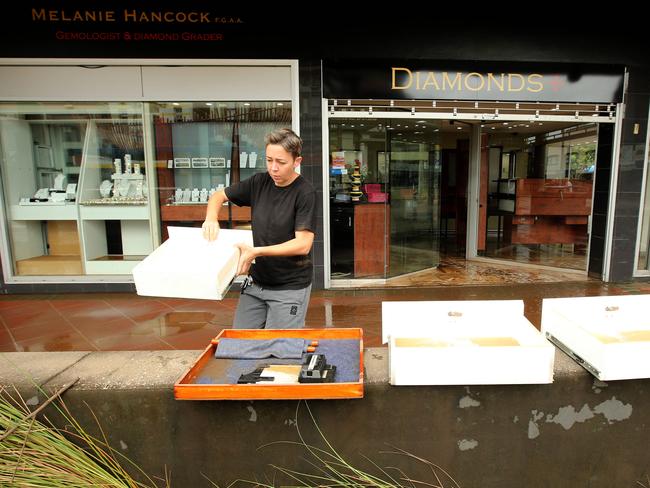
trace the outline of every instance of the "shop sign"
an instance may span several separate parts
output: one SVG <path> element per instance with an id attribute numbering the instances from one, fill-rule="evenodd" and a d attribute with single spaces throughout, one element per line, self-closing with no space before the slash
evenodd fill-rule
<path id="1" fill-rule="evenodd" d="M 187 57 L 187 48 L 192 49 L 192 56 L 216 56 L 215 50 L 234 53 L 247 49 L 252 34 L 259 29 L 259 21 L 256 17 L 236 12 L 229 6 L 199 2 L 176 3 L 163 1 L 146 4 L 121 0 L 94 3 L 74 1 L 54 0 L 46 4 L 35 2 L 19 3 L 11 6 L 11 13 L 4 19 L 11 18 L 11 25 L 0 33 L 0 57 L 21 57 L 25 56 L 54 57 L 83 57 L 180 56 Z M 266 40 L 272 45 L 273 35 Z"/>
<path id="2" fill-rule="evenodd" d="M 432 67 L 423 66 L 421 62 L 387 62 L 380 65 L 362 65 L 346 62 L 324 62 L 324 98 L 419 100 L 425 99 L 446 100 L 491 100 L 616 103 L 622 100 L 624 73 L 623 68 L 585 66 L 539 65 L 490 65 L 486 63 L 464 63 L 452 64 L 431 62 Z"/>

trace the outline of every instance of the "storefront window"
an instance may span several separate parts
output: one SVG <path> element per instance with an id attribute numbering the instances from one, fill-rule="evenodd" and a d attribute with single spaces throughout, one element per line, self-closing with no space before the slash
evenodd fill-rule
<path id="1" fill-rule="evenodd" d="M 537 123 L 512 123 L 485 124 L 482 139 L 482 164 L 487 165 L 481 185 L 486 188 L 487 204 L 480 208 L 486 214 L 480 221 L 478 244 L 479 254 L 489 257 L 512 260 L 523 263 L 581 270 L 587 269 L 588 225 L 591 213 L 598 131 L 597 124 Z"/>
<path id="2" fill-rule="evenodd" d="M 2 182 L 13 274 L 17 276 L 44 276 L 102 274 L 128 274 L 133 266 L 127 262 L 152 251 L 143 146 L 142 103 L 5 103 L 0 105 L 0 141 L 2 153 Z"/>
<path id="3" fill-rule="evenodd" d="M 2 155 L 2 186 L 7 223 L 8 247 L 13 275 L 19 277 L 86 275 L 129 275 L 135 265 L 150 253 L 158 242 L 165 239 L 167 225 L 199 225 L 205 217 L 207 200 L 212 193 L 265 169 L 264 136 L 274 129 L 291 126 L 291 102 L 171 102 L 167 103 L 0 103 L 0 140 Z M 250 209 L 225 206 L 219 215 L 223 225 L 233 227 L 250 225 Z M 145 143 L 144 113 L 150 114 L 152 148 Z M 155 168 L 154 178 L 149 178 L 149 168 Z"/>
<path id="4" fill-rule="evenodd" d="M 205 218 L 207 200 L 213 193 L 266 169 L 264 140 L 266 134 L 276 129 L 291 126 L 291 101 L 279 102 L 212 102 L 154 103 L 150 105 L 151 121 L 153 129 L 153 146 L 158 189 L 157 193 L 160 209 L 162 240 L 167 239 L 167 225 L 199 225 Z M 218 214 L 223 226 L 244 227 L 249 226 L 251 218 L 249 207 L 238 207 L 227 204 Z"/>

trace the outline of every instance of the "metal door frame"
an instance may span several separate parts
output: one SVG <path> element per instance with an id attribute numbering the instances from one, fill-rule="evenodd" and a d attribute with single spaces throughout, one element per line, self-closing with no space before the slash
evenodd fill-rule
<path id="1" fill-rule="evenodd" d="M 479 257 L 477 251 L 480 175 L 480 144 L 481 122 L 505 122 L 516 121 L 533 122 L 608 123 L 615 123 L 615 129 L 610 186 L 610 200 L 608 211 L 605 257 L 603 265 L 603 281 L 609 281 L 609 263 L 611 251 L 610 241 L 613 224 L 613 206 L 612 197 L 615 193 L 617 181 L 620 129 L 623 112 L 623 104 L 609 104 L 616 107 L 615 115 L 611 112 L 609 117 L 582 115 L 577 113 L 573 115 L 511 114 L 500 114 L 498 110 L 493 113 L 460 113 L 455 110 L 447 112 L 395 111 L 383 107 L 379 109 L 372 106 L 373 100 L 367 100 L 368 110 L 358 110 L 349 104 L 341 106 L 331 105 L 328 99 L 322 99 L 323 201 L 324 288 L 346 288 L 385 284 L 387 279 L 363 279 L 331 280 L 331 255 L 329 197 L 329 119 L 384 119 L 407 120 L 421 119 L 428 120 L 455 120 L 473 123 L 470 135 L 470 158 L 468 172 L 468 189 L 466 248 L 465 259 L 490 262 L 500 262 L 511 266 L 530 267 L 585 275 L 587 271 L 570 270 L 539 265 L 532 265 L 493 258 Z"/>

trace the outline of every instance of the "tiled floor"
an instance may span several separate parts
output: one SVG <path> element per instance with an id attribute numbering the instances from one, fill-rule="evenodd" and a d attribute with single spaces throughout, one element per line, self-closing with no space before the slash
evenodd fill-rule
<path id="1" fill-rule="evenodd" d="M 19 295 L 0 296 L 0 351 L 91 351 L 185 349 L 202 349 L 222 329 L 231 325 L 238 297 L 233 291 L 222 302 L 195 300 L 140 297 L 134 294 Z M 525 314 L 532 323 L 539 327 L 541 318 L 541 300 L 546 297 L 585 296 L 650 293 L 650 283 L 606 284 L 594 280 L 588 281 L 552 283 L 509 283 L 494 285 L 449 286 L 329 291 L 313 291 L 306 321 L 306 327 L 363 327 L 365 346 L 378 346 L 381 342 L 381 301 L 440 300 L 523 299 L 525 304 Z"/>
<path id="2" fill-rule="evenodd" d="M 448 285 L 496 285 L 522 283 L 546 283 L 576 281 L 595 281 L 587 277 L 586 272 L 582 273 L 572 270 L 559 270 L 545 268 L 538 266 L 513 266 L 505 261 L 485 261 L 471 260 L 450 256 L 444 256 L 437 267 L 388 279 L 387 284 L 391 287 L 424 287 Z"/>

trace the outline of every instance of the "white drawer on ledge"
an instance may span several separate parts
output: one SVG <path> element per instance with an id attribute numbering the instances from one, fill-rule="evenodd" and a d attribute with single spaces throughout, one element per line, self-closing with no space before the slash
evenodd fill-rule
<path id="1" fill-rule="evenodd" d="M 80 215 L 83 220 L 150 220 L 149 207 L 146 205 L 80 205 Z"/>
<path id="2" fill-rule="evenodd" d="M 650 378 L 650 295 L 633 295 L 631 296 L 611 296 L 544 299 L 542 310 L 542 331 L 547 337 L 600 380 L 606 381 L 627 379 Z"/>
<path id="3" fill-rule="evenodd" d="M 524 317 L 524 304 L 522 300 L 458 300 L 456 301 L 388 301 L 382 303 L 382 342 L 387 343 L 392 332 L 402 332 L 408 329 L 409 333 L 427 334 L 427 330 L 439 323 L 440 317 L 457 322 L 461 320 L 493 320 L 504 315 L 520 317 Z M 435 315 L 436 321 L 431 320 Z"/>
<path id="4" fill-rule="evenodd" d="M 490 384 L 552 384 L 555 349 L 544 337 L 523 315 L 523 301 L 457 301 L 453 302 L 383 302 L 383 330 L 388 335 L 390 383 L 394 385 L 467 385 Z"/>

